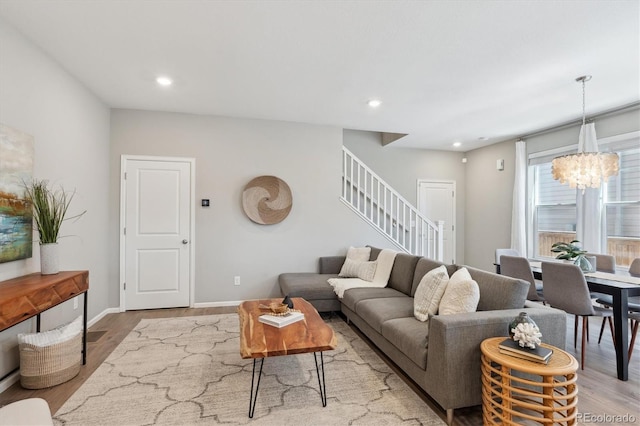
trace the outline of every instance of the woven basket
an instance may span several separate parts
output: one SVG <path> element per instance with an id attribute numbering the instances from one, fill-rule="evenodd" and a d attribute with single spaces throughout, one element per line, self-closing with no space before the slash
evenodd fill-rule
<path id="1" fill-rule="evenodd" d="M 67 381 L 74 377 L 79 373 L 81 365 L 81 357 L 82 334 L 78 334 L 70 339 L 63 342 L 44 347 L 41 347 L 26 343 L 19 344 L 21 385 L 27 389 L 40 389 L 54 386 Z"/>

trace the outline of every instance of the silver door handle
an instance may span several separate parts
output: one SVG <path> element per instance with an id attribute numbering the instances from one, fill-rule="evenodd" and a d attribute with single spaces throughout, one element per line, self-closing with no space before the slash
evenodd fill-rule
<path id="1" fill-rule="evenodd" d="M 187 239 L 183 239 L 182 242 L 182 244 L 188 244 L 188 240 Z"/>

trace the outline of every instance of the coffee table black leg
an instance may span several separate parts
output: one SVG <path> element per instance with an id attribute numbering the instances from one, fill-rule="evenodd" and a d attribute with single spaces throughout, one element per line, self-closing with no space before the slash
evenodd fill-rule
<path id="1" fill-rule="evenodd" d="M 314 352 L 314 359 L 316 366 L 316 370 L 318 378 L 320 393 L 323 408 L 324 406 L 325 408 L 327 404 L 326 387 L 324 368 L 323 354 L 324 353 L 320 352 L 320 368 L 317 360 L 316 352 Z M 320 378 L 322 374 L 322 379 Z"/>
<path id="2" fill-rule="evenodd" d="M 252 377 L 251 388 L 249 408 L 249 418 L 253 418 L 260 382 L 264 358 L 260 358 L 260 368 L 257 382 L 255 390 L 255 396 L 254 393 L 254 384 L 256 365 L 256 359 L 253 360 L 253 366 Z"/>

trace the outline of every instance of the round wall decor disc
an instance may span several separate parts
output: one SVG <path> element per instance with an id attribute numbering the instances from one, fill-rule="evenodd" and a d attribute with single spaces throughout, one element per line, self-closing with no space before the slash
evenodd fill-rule
<path id="1" fill-rule="evenodd" d="M 292 196 L 291 191 L 286 182 L 274 176 L 260 176 L 253 179 L 245 186 L 242 196 L 242 203 L 245 214 L 254 222 L 260 224 L 275 224 L 280 222 L 287 217 L 292 207 Z"/>

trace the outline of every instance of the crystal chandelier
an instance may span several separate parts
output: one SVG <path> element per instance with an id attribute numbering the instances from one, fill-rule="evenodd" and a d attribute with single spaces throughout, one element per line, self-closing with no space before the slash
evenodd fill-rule
<path id="1" fill-rule="evenodd" d="M 571 188 L 579 188 L 584 192 L 585 188 L 599 188 L 602 180 L 607 181 L 610 176 L 619 174 L 619 158 L 617 153 L 598 153 L 597 141 L 595 131 L 595 127 L 593 123 L 586 124 L 585 103 L 585 82 L 590 80 L 592 76 L 581 76 L 575 80 L 582 83 L 583 114 L 577 154 L 566 155 L 554 158 L 552 162 L 552 170 L 553 178 L 563 184 L 568 183 Z"/>

